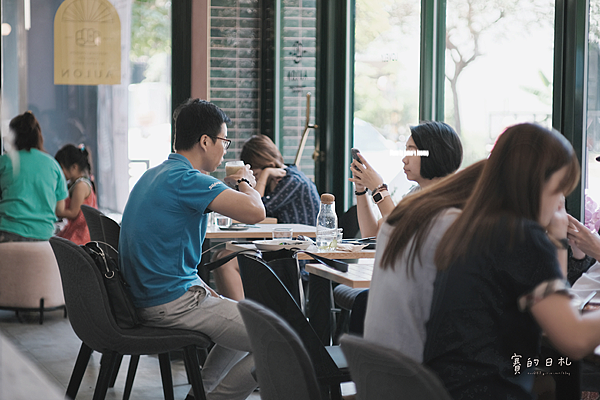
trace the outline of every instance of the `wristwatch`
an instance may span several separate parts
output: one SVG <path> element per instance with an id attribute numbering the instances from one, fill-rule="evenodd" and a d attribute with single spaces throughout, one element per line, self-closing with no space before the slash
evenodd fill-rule
<path id="1" fill-rule="evenodd" d="M 390 196 L 389 191 L 387 190 L 380 190 L 375 193 L 372 196 L 375 203 L 376 204 L 377 204 L 382 201 L 385 197 Z"/>

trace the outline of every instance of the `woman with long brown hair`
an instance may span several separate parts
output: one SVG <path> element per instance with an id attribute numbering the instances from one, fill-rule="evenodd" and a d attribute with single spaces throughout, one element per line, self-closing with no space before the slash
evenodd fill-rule
<path id="1" fill-rule="evenodd" d="M 365 318 L 364 338 L 398 350 L 418 361 L 422 360 L 425 337 L 425 323 L 428 321 L 435 277 L 437 271 L 433 259 L 438 242 L 450 224 L 455 220 L 471 194 L 486 161 L 483 160 L 424 189 L 406 198 L 398 204 L 385 221 L 379 233 L 375 263 Z"/>
<path id="2" fill-rule="evenodd" d="M 436 279 L 424 353 L 424 362 L 440 376 L 453 398 L 495 398 L 532 399 L 535 359 L 539 359 L 540 338 L 542 329 L 558 351 L 570 359 L 578 359 L 591 352 L 600 342 L 600 311 L 582 315 L 571 305 L 566 283 L 567 241 L 568 220 L 564 205 L 564 196 L 570 193 L 578 183 L 580 171 L 578 161 L 571 145 L 560 133 L 532 124 L 520 124 L 507 128 L 499 138 L 485 166 L 480 179 L 462 213 L 446 232 L 439 245 L 435 257 L 436 265 L 441 269 Z"/>

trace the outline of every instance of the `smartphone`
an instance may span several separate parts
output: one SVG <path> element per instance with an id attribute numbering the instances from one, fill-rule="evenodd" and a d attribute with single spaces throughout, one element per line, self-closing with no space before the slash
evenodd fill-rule
<path id="1" fill-rule="evenodd" d="M 358 153 L 360 153 L 359 149 L 353 148 L 351 150 L 352 157 L 353 159 L 358 161 L 361 162 L 360 158 L 358 157 Z"/>

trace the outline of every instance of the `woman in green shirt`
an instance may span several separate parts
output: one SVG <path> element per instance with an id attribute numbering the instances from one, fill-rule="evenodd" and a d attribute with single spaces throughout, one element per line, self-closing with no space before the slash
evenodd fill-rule
<path id="1" fill-rule="evenodd" d="M 53 235 L 56 218 L 56 212 L 64 209 L 65 201 L 68 196 L 65 178 L 59 165 L 54 158 L 47 154 L 44 149 L 41 128 L 33 113 L 28 111 L 11 120 L 9 127 L 14 136 L 13 149 L 0 157 L 0 242 L 25 241 L 42 241 L 47 240 Z"/>

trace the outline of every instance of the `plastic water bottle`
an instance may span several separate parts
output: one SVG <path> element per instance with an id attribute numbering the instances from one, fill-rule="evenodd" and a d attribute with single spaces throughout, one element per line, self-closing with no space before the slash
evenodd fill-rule
<path id="1" fill-rule="evenodd" d="M 325 193 L 321 195 L 320 210 L 317 217 L 316 228 L 316 244 L 319 250 L 334 250 L 337 244 L 337 228 L 338 220 L 335 211 L 335 197 L 331 194 Z"/>

